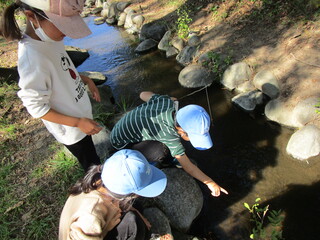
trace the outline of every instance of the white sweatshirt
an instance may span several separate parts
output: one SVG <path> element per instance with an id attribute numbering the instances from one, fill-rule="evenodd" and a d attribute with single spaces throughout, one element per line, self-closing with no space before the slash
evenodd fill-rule
<path id="1" fill-rule="evenodd" d="M 22 89 L 17 93 L 30 114 L 36 118 L 40 118 L 46 114 L 51 108 L 62 114 L 75 117 L 84 117 L 92 119 L 92 110 L 90 100 L 80 76 L 65 50 L 63 41 L 57 42 L 44 42 L 33 39 L 25 35 L 19 43 L 18 60 L 18 69 L 20 77 L 19 86 Z M 47 128 L 59 142 L 68 145 L 74 144 L 82 139 L 86 136 L 79 128 L 58 124 L 44 120 L 42 120 Z"/>

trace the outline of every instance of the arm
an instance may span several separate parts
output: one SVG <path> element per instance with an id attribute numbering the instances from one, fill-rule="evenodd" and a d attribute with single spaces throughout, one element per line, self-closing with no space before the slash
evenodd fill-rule
<path id="1" fill-rule="evenodd" d="M 98 125 L 100 124 L 96 122 L 91 119 L 85 118 L 81 118 L 73 117 L 66 115 L 60 113 L 52 109 L 50 109 L 45 115 L 40 118 L 42 119 L 59 124 L 61 124 L 73 127 L 77 127 L 83 132 L 88 135 L 93 135 L 99 133 L 101 130 L 103 128 Z"/>
<path id="2" fill-rule="evenodd" d="M 182 155 L 176 155 L 175 157 L 180 163 L 184 170 L 193 177 L 205 184 L 207 185 L 207 186 L 210 190 L 212 195 L 216 197 L 220 196 L 220 193 L 223 192 L 226 194 L 228 194 L 228 192 L 224 189 L 222 188 L 209 177 L 200 170 L 197 166 L 193 164 L 187 156 L 186 154 Z"/>
<path id="3" fill-rule="evenodd" d="M 92 79 L 86 76 L 82 75 L 80 75 L 81 78 L 83 82 L 87 85 L 88 85 L 88 87 L 92 95 L 93 99 L 94 99 L 98 102 L 102 101 L 101 100 L 100 96 L 99 91 L 95 84 L 92 80 Z"/>
<path id="4" fill-rule="evenodd" d="M 150 100 L 150 98 L 156 93 L 154 93 L 150 91 L 144 91 L 140 93 L 140 99 L 146 102 Z M 171 96 L 171 100 L 176 101 L 177 99 L 178 98 L 172 97 Z"/>
<path id="5" fill-rule="evenodd" d="M 148 91 L 144 91 L 140 93 L 140 99 L 146 102 L 150 100 L 150 99 L 155 93 Z"/>

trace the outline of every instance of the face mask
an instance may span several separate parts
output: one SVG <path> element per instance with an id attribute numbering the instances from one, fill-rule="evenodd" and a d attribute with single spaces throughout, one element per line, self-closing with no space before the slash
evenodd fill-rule
<path id="1" fill-rule="evenodd" d="M 56 42 L 56 41 L 50 38 L 41 27 L 37 18 L 36 16 L 36 19 L 39 26 L 37 29 L 36 29 L 31 21 L 30 20 L 31 25 L 34 30 L 36 35 L 39 37 L 41 41 L 46 42 Z"/>

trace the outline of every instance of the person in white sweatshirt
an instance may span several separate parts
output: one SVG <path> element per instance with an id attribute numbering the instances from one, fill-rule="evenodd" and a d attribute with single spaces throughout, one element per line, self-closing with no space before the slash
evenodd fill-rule
<path id="1" fill-rule="evenodd" d="M 99 165 L 100 161 L 95 149 L 91 136 L 98 133 L 102 128 L 93 118 L 90 100 L 85 87 L 87 84 L 94 100 L 100 101 L 99 91 L 91 79 L 84 76 L 80 76 L 65 50 L 63 40 L 65 36 L 73 38 L 82 38 L 92 33 L 79 14 L 83 10 L 84 0 L 71 0 L 67 1 L 53 0 L 16 0 L 16 2 L 7 7 L 2 17 L 1 34 L 8 40 L 19 40 L 18 60 L 19 84 L 20 90 L 18 94 L 29 113 L 36 118 L 41 118 L 50 133 L 60 142 L 66 146 L 79 161 L 85 172 L 92 164 Z M 14 13 L 17 8 L 23 10 L 27 19 L 26 31 L 22 34 L 15 21 Z"/>

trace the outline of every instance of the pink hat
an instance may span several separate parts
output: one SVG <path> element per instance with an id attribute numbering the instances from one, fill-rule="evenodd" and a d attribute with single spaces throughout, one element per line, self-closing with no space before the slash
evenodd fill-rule
<path id="1" fill-rule="evenodd" d="M 80 15 L 83 9 L 84 5 L 84 0 L 20 0 L 24 3 L 34 8 L 38 9 L 43 10 L 53 24 L 64 34 L 69 37 L 74 38 L 81 38 L 87 36 L 91 34 L 91 32 L 86 23 L 85 23 Z"/>

